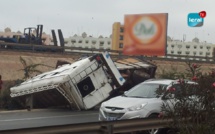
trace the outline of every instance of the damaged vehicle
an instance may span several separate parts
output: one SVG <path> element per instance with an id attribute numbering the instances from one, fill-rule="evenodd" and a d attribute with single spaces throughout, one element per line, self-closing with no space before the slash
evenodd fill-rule
<path id="1" fill-rule="evenodd" d="M 156 66 L 153 65 L 146 62 L 140 62 L 140 60 L 131 60 L 127 59 L 127 61 L 123 60 L 117 60 L 114 62 L 111 58 L 109 52 L 103 52 L 105 53 L 98 54 L 81 59 L 75 62 L 70 64 L 68 63 L 58 66 L 55 70 L 43 73 L 27 80 L 19 85 L 15 86 L 10 89 L 11 93 L 11 97 L 16 97 L 25 98 L 27 107 L 31 108 L 36 107 L 44 108 L 56 106 L 64 106 L 69 107 L 76 110 L 87 110 L 93 108 L 105 100 L 120 94 L 128 89 L 126 87 L 135 85 L 139 82 L 149 78 L 154 77 Z M 140 73 L 141 69 L 145 71 L 144 73 Z M 143 80 L 137 77 L 144 77 Z M 135 80 L 136 77 L 138 80 Z"/>

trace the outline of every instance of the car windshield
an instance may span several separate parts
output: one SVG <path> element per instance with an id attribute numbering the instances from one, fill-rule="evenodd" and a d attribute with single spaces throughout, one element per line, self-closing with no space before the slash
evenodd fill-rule
<path id="1" fill-rule="evenodd" d="M 167 87 L 167 85 L 157 84 L 149 84 L 143 83 L 145 84 L 140 84 L 134 87 L 127 92 L 125 94 L 126 97 L 144 98 L 157 98 L 158 96 L 157 92 L 156 92 L 159 88 L 163 88 L 162 89 Z"/>

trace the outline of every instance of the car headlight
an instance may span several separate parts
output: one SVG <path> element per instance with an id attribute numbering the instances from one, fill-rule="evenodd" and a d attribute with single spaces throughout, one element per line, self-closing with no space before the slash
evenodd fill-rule
<path id="1" fill-rule="evenodd" d="M 127 109 L 130 111 L 137 111 L 143 109 L 147 104 L 148 103 L 144 103 L 142 104 L 138 104 L 140 105 L 133 106 Z"/>
<path id="2" fill-rule="evenodd" d="M 103 102 L 101 105 L 101 107 L 104 107 L 106 103 L 107 102 Z"/>

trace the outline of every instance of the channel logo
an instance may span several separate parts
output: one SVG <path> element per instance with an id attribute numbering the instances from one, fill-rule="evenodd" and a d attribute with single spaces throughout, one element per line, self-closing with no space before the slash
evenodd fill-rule
<path id="1" fill-rule="evenodd" d="M 204 20 L 204 19 L 206 16 L 206 12 L 204 11 L 202 11 L 198 13 L 189 13 L 187 18 L 187 22 L 188 26 L 193 27 L 199 27 L 203 26 Z"/>

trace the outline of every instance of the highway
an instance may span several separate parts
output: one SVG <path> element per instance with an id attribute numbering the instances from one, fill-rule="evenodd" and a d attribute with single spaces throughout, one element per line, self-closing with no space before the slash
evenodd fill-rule
<path id="1" fill-rule="evenodd" d="M 0 130 L 8 130 L 22 128 L 36 127 L 47 126 L 61 125 L 70 124 L 82 123 L 89 122 L 93 122 L 98 121 L 98 111 L 93 110 L 91 111 L 74 111 L 63 109 L 52 109 L 46 110 L 48 109 L 44 110 L 36 110 L 28 111 L 26 110 L 18 111 L 4 112 L 0 111 Z"/>

